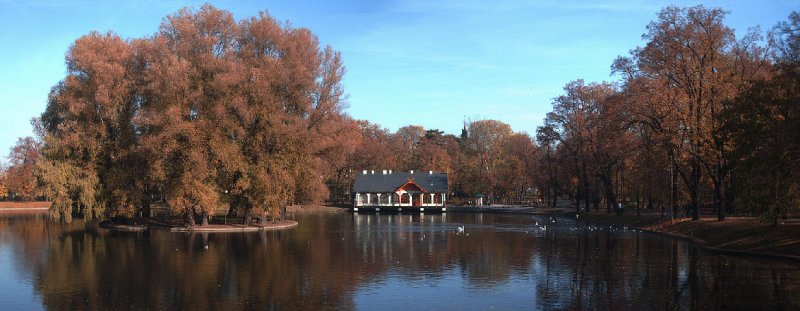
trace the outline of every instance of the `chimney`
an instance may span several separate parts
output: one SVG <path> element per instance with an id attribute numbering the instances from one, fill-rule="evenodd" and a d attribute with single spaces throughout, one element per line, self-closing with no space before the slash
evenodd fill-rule
<path id="1" fill-rule="evenodd" d="M 387 174 L 387 170 L 383 170 L 382 172 L 384 176 L 385 175 Z"/>

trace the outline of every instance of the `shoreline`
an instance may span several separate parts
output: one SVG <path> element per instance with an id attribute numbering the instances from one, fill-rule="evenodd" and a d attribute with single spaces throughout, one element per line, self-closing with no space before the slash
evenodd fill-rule
<path id="1" fill-rule="evenodd" d="M 723 254 L 800 261 L 800 237 L 795 233 L 800 231 L 800 220 L 796 219 L 785 221 L 775 227 L 764 224 L 754 217 L 733 216 L 728 215 L 723 222 L 716 221 L 716 216 L 703 216 L 699 221 L 693 221 L 687 217 L 671 219 L 661 216 L 660 211 L 645 211 L 639 216 L 635 216 L 635 210 L 628 210 L 626 214 L 618 216 L 614 213 L 608 215 L 606 211 L 596 212 L 584 212 L 579 214 L 578 220 L 585 224 L 620 227 L 626 227 L 665 237 L 679 239 L 693 244 L 704 250 Z M 536 215 L 554 217 L 575 221 L 576 212 L 571 208 L 539 208 L 516 206 L 449 206 L 447 211 L 458 213 L 486 213 Z"/>
<path id="2" fill-rule="evenodd" d="M 215 224 L 210 224 L 206 226 L 182 227 L 174 227 L 170 228 L 170 232 L 192 232 L 215 233 L 238 232 L 250 232 L 267 231 L 291 229 L 298 226 L 298 222 L 291 220 L 281 220 L 263 226 L 259 225 L 235 225 L 231 224 L 227 225 Z"/>
<path id="3" fill-rule="evenodd" d="M 14 211 L 40 211 L 45 212 L 50 208 L 48 207 L 7 207 L 5 208 L 0 208 L 0 212 L 4 212 L 9 211 L 7 212 Z"/>
<path id="4" fill-rule="evenodd" d="M 705 250 L 724 254 L 745 256 L 762 257 L 800 261 L 800 237 L 795 233 L 800 231 L 800 224 L 792 221 L 773 227 L 762 223 L 755 217 L 729 216 L 722 222 L 717 221 L 716 216 L 703 216 L 699 221 L 693 221 L 689 217 L 671 219 L 667 217 L 662 217 L 659 212 L 652 212 L 642 213 L 641 216 L 631 215 L 632 211 L 620 216 L 603 212 L 580 213 L 579 221 L 588 224 L 608 226 L 625 227 L 689 242 Z M 572 211 L 563 211 L 550 215 L 564 219 L 575 220 L 576 213 Z"/>
<path id="5" fill-rule="evenodd" d="M 286 207 L 286 212 L 289 213 L 299 212 L 302 213 L 322 212 L 329 213 L 341 213 L 350 211 L 350 207 L 339 207 L 323 205 L 291 205 Z"/>
<path id="6" fill-rule="evenodd" d="M 225 224 L 211 224 L 204 226 L 197 225 L 193 227 L 175 226 L 166 226 L 158 224 L 144 225 L 132 225 L 114 224 L 107 221 L 104 221 L 99 224 L 100 227 L 108 230 L 122 232 L 142 232 L 152 230 L 161 230 L 173 232 L 208 233 L 224 233 L 247 232 L 269 231 L 290 229 L 298 226 L 298 222 L 293 220 L 280 220 L 263 226 L 259 225 Z"/>
<path id="7" fill-rule="evenodd" d="M 661 216 L 660 211 L 643 211 L 641 216 L 636 216 L 633 209 L 622 215 L 609 214 L 605 211 L 580 213 L 578 219 L 581 223 L 608 226 L 625 227 L 689 242 L 705 250 L 726 254 L 775 258 L 800 261 L 800 237 L 795 233 L 800 232 L 800 220 L 796 219 L 785 220 L 775 227 L 764 224 L 754 217 L 730 216 L 723 222 L 716 221 L 716 216 L 704 216 L 698 221 L 693 221 L 689 218 L 676 218 L 671 220 Z M 128 225 L 108 224 L 100 226 L 110 230 L 126 232 L 141 232 L 147 230 L 169 230 L 173 232 L 249 232 L 290 229 L 299 225 L 294 220 L 282 220 L 265 226 L 233 224 L 212 224 L 203 227 L 197 226 L 191 228 L 155 223 L 147 225 Z M 447 213 L 487 213 L 533 215 L 556 217 L 563 219 L 575 220 L 576 212 L 571 208 L 538 208 L 523 206 L 448 206 Z M 0 202 L 0 212 L 46 212 L 51 202 Z M 338 213 L 349 212 L 349 208 L 318 205 L 295 205 L 287 207 L 287 213 Z"/>
<path id="8" fill-rule="evenodd" d="M 48 201 L 32 201 L 28 202 L 6 201 L 0 201 L 0 211 L 29 211 L 48 210 L 52 203 Z"/>

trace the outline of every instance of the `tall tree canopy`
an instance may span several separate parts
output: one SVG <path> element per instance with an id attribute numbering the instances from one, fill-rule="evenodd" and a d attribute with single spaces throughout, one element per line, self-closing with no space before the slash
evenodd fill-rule
<path id="1" fill-rule="evenodd" d="M 34 176 L 35 165 L 40 157 L 40 143 L 31 137 L 18 138 L 17 144 L 11 148 L 8 158 L 9 162 L 8 167 L 4 169 L 0 166 L 0 199 L 8 196 L 15 199 L 30 200 L 38 197 L 36 180 Z"/>
<path id="2" fill-rule="evenodd" d="M 684 206 L 687 213 L 698 220 L 700 207 L 711 207 L 720 221 L 736 210 L 759 213 L 774 224 L 777 218 L 797 209 L 799 188 L 796 182 L 797 136 L 798 68 L 800 16 L 792 12 L 789 21 L 779 24 L 772 32 L 765 47 L 759 29 L 750 29 L 737 39 L 733 30 L 724 24 L 726 12 L 718 8 L 668 6 L 661 10 L 643 35 L 645 45 L 632 50 L 630 56 L 616 59 L 611 69 L 622 77 L 618 84 L 572 82 L 565 86 L 565 94 L 554 99 L 553 108 L 538 131 L 540 173 L 538 179 L 552 203 L 559 192 L 584 201 L 587 211 L 591 202 L 605 201 L 610 210 L 619 203 L 651 206 L 668 204 L 677 216 L 677 206 Z"/>
<path id="3" fill-rule="evenodd" d="M 145 210 L 152 198 L 164 198 L 174 211 L 185 216 L 188 225 L 194 224 L 196 214 L 206 219 L 226 204 L 245 214 L 253 213 L 264 219 L 276 215 L 283 206 L 291 202 L 312 202 L 327 198 L 326 180 L 333 177 L 336 165 L 341 165 L 354 147 L 341 141 L 358 130 L 344 113 L 344 93 L 340 83 L 345 71 L 339 54 L 329 47 L 321 48 L 318 39 L 310 31 L 280 23 L 266 13 L 238 22 L 228 12 L 205 5 L 196 10 L 184 9 L 164 19 L 158 32 L 150 37 L 126 40 L 113 33 L 91 33 L 76 40 L 67 54 L 68 75 L 53 90 L 42 121 L 45 132 L 43 154 L 38 173 L 48 195 L 54 199 L 51 216 L 69 221 L 75 215 L 90 219 L 106 216 L 132 217 Z"/>

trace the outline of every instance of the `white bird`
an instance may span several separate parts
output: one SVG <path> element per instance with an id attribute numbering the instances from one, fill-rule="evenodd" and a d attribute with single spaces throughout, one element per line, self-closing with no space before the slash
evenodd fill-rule
<path id="1" fill-rule="evenodd" d="M 536 221 L 535 224 L 537 227 L 539 225 L 538 221 Z"/>
<path id="2" fill-rule="evenodd" d="M 465 229 L 463 225 L 462 226 L 458 226 L 457 229 L 458 233 L 462 233 L 466 230 Z"/>
<path id="3" fill-rule="evenodd" d="M 546 231 L 547 230 L 547 226 L 545 225 L 541 227 L 540 227 L 542 231 Z"/>

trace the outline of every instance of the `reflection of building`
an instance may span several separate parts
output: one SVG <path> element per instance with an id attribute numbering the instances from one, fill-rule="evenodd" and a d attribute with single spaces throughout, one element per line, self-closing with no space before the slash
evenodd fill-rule
<path id="1" fill-rule="evenodd" d="M 404 211 L 416 211 L 439 210 L 444 211 L 446 207 L 446 196 L 448 189 L 447 173 L 421 172 L 395 172 L 384 170 L 379 172 L 363 170 L 361 174 L 356 175 L 353 191 L 355 195 L 354 200 L 354 211 L 368 209 L 378 211 Z"/>

